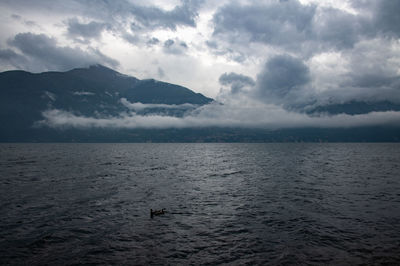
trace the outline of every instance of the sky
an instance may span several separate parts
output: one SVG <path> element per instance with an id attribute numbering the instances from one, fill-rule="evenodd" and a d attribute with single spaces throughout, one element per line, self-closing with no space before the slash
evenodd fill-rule
<path id="1" fill-rule="evenodd" d="M 333 125 L 350 124 L 356 121 L 368 121 L 372 124 L 384 121 L 400 125 L 399 111 L 364 113 L 362 119 L 358 116 L 346 116 L 346 123 L 341 116 L 309 117 L 303 113 L 318 106 L 349 103 L 354 101 L 372 103 L 383 102 L 400 103 L 400 0 L 261 0 L 257 1 L 247 0 L 177 0 L 173 1 L 157 0 L 35 0 L 0 0 L 0 71 L 19 69 L 35 72 L 52 71 L 64 71 L 93 64 L 102 64 L 118 71 L 141 79 L 152 78 L 181 85 L 224 103 L 224 108 L 216 106 L 201 112 L 207 118 L 212 111 L 227 115 L 217 121 L 234 121 L 234 125 L 253 119 L 254 124 L 295 124 L 299 121 Z M 45 115 L 66 115 L 60 111 Z M 254 115 L 261 113 L 260 119 L 254 119 Z M 190 125 L 194 122 L 178 121 Z M 175 123 L 173 118 L 165 123 Z"/>

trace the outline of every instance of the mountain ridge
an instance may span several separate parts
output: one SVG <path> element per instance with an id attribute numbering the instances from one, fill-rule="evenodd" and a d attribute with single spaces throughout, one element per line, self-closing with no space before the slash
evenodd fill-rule
<path id="1" fill-rule="evenodd" d="M 400 131 L 398 127 L 374 127 L 333 129 L 325 128 L 292 128 L 278 130 L 212 127 L 196 128 L 176 128 L 154 129 L 136 128 L 132 129 L 112 128 L 70 128 L 64 127 L 52 128 L 43 123 L 45 110 L 57 110 L 85 119 L 118 118 L 125 115 L 137 115 L 141 119 L 148 115 L 156 116 L 166 116 L 172 119 L 184 116 L 198 107 L 213 102 L 213 99 L 204 96 L 185 87 L 152 79 L 145 79 L 141 80 L 100 65 L 96 65 L 85 68 L 77 68 L 62 72 L 53 71 L 38 73 L 33 73 L 21 70 L 13 70 L 0 73 L 0 142 L 166 142 L 289 142 L 306 141 L 310 142 L 329 141 L 400 141 Z M 385 103 L 380 106 L 353 104 L 346 106 L 348 112 L 356 113 L 374 108 L 394 109 L 396 107 Z M 320 112 L 343 113 L 343 105 L 315 109 Z M 310 115 L 316 114 L 310 111 Z"/>
<path id="2" fill-rule="evenodd" d="M 68 111 L 81 116 L 116 116 L 121 113 L 129 111 L 128 107 L 122 103 L 120 99 L 125 99 L 130 103 L 138 102 L 145 104 L 183 104 L 204 105 L 214 100 L 182 86 L 152 79 L 141 80 L 131 76 L 125 75 L 101 65 L 96 65 L 86 68 L 77 68 L 63 72 L 52 71 L 39 73 L 35 73 L 19 70 L 13 70 L 0 73 L 0 141 L 16 134 L 30 136 L 32 130 L 39 130 L 33 128 L 36 122 L 43 119 L 42 113 L 49 109 L 56 109 Z M 172 115 L 181 116 L 184 110 L 167 110 Z"/>

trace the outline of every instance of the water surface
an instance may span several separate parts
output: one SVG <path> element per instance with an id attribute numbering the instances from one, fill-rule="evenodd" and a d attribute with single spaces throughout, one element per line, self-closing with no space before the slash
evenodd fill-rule
<path id="1" fill-rule="evenodd" d="M 0 144 L 0 264 L 24 264 L 28 265 L 113 264 L 126 265 L 149 264 L 262 264 L 281 265 L 296 264 L 313 265 L 400 264 L 400 144 L 287 144 Z M 157 209 L 166 208 L 166 215 L 150 218 L 149 208 Z"/>

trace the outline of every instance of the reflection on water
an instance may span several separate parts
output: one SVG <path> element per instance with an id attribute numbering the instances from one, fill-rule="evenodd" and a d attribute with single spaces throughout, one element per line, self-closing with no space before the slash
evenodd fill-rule
<path id="1" fill-rule="evenodd" d="M 247 264 L 396 264 L 400 262 L 400 145 L 396 144 L 0 144 L 0 264 L 83 264 L 87 263 L 144 264 L 213 264 L 224 263 Z M 150 218 L 150 209 L 166 208 L 166 214 Z"/>

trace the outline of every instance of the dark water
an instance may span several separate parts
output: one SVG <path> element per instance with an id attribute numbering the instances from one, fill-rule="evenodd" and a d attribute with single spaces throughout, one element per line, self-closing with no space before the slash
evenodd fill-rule
<path id="1" fill-rule="evenodd" d="M 36 265 L 105 264 L 129 265 L 144 264 L 170 265 L 189 264 L 255 264 L 288 265 L 297 264 L 314 265 L 400 264 L 400 144 L 0 144 L 0 264 Z M 149 208 L 166 208 L 167 214 L 150 219 Z"/>

